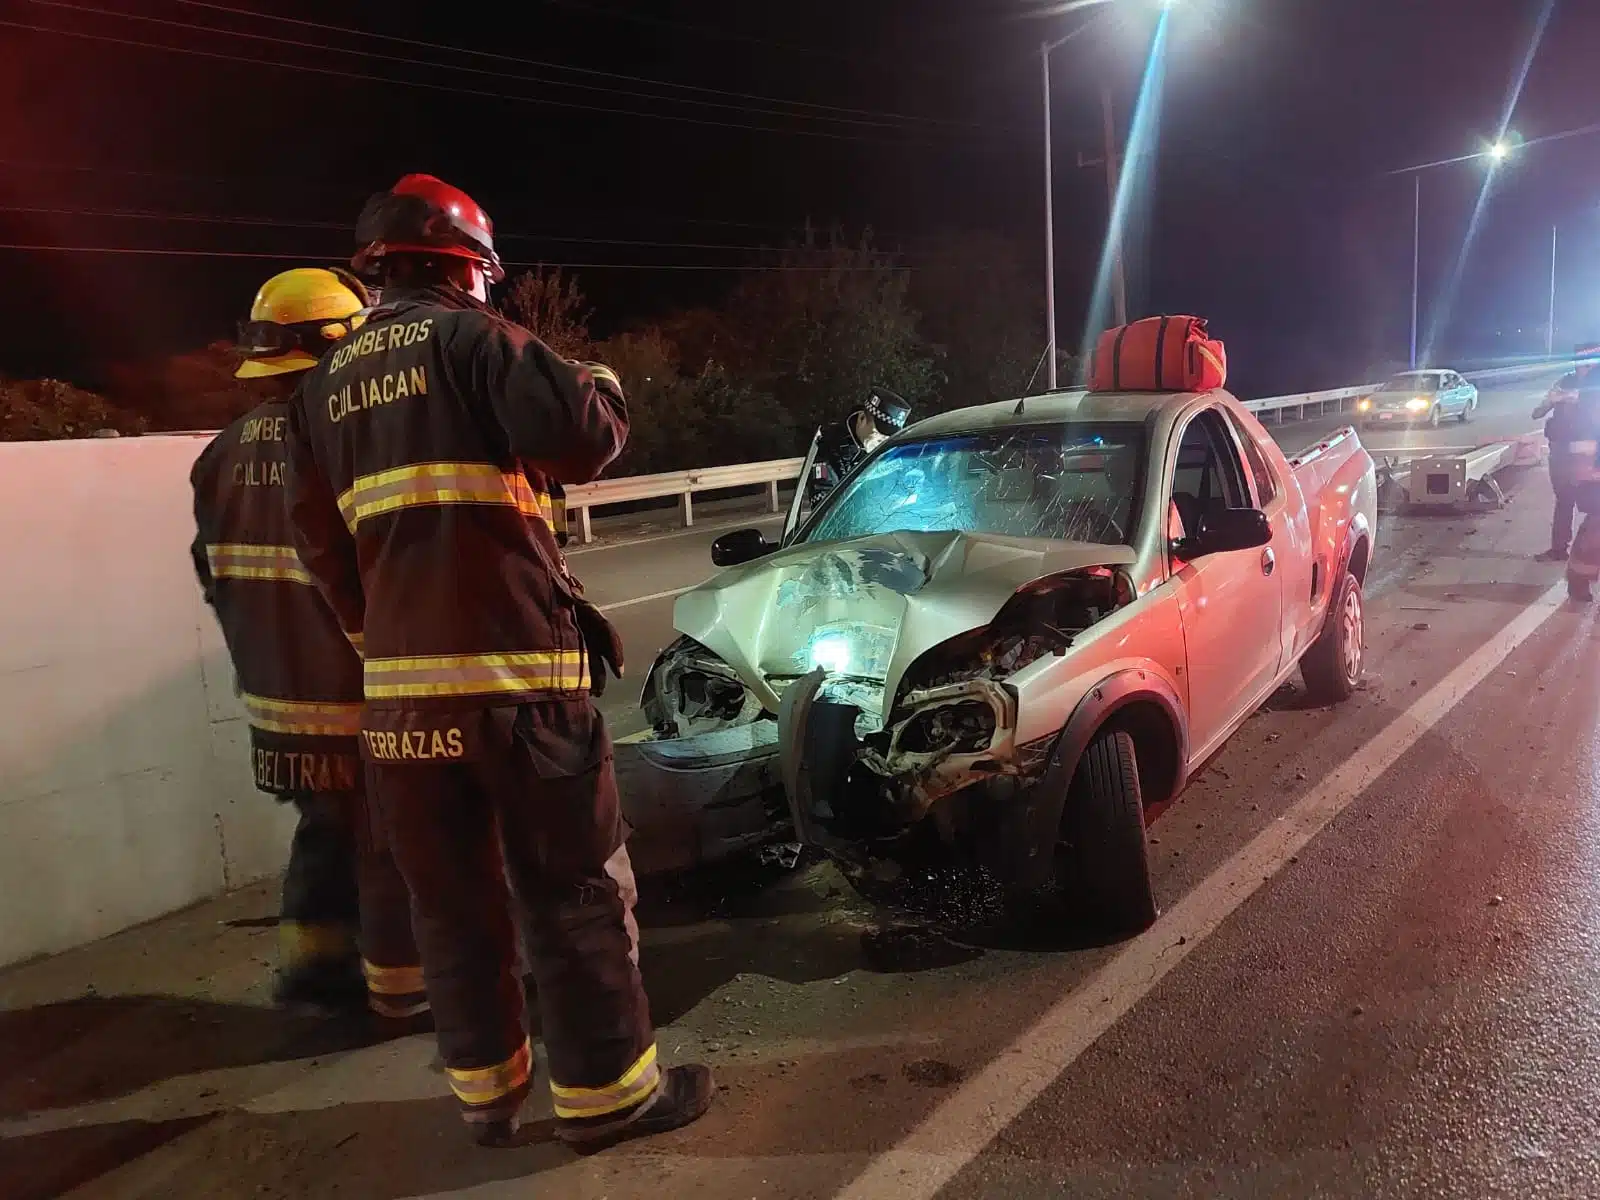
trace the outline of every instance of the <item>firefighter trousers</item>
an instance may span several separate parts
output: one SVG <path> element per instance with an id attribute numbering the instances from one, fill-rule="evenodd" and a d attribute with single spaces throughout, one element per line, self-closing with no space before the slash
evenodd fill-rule
<path id="1" fill-rule="evenodd" d="M 517 925 L 522 925 L 558 1119 L 592 1125 L 623 1119 L 655 1096 L 661 1078 L 648 1006 L 638 969 L 634 892 L 609 742 L 602 718 L 587 697 L 452 714 L 403 713 L 399 744 L 462 747 L 455 761 L 372 761 L 371 779 L 397 860 L 411 894 L 414 921 L 442 1059 L 465 1120 L 474 1123 L 514 1117 L 528 1092 L 534 1070 L 517 963 Z"/>
<path id="2" fill-rule="evenodd" d="M 426 1010 L 427 1005 L 404 881 L 363 793 L 305 793 L 284 796 L 295 804 L 299 814 L 285 875 L 279 925 L 281 973 L 291 995 L 298 983 L 314 991 L 339 987 L 343 976 L 364 977 L 368 1006 L 381 1017 L 408 1017 Z"/>

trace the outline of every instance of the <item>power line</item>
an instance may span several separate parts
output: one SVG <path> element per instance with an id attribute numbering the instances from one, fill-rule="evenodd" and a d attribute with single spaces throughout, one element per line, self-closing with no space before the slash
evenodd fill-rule
<path id="1" fill-rule="evenodd" d="M 273 228 L 334 231 L 349 234 L 353 231 L 353 223 L 257 216 L 119 209 L 94 209 L 0 204 L 0 214 L 120 220 L 141 220 Z M 518 232 L 496 229 L 496 241 L 518 241 L 720 252 L 762 253 L 781 248 L 767 245 L 673 241 Z M 900 242 L 921 239 L 884 235 L 889 241 Z"/>
<path id="2" fill-rule="evenodd" d="M 674 20 L 615 9 L 576 0 L 542 0 L 546 5 L 591 13 L 616 20 L 660 28 L 681 30 L 708 38 L 767 47 L 795 54 L 826 59 L 855 66 L 904 68 L 943 79 L 945 74 L 923 65 L 910 58 L 896 61 L 843 54 L 813 46 L 805 46 L 726 29 Z"/>
<path id="3" fill-rule="evenodd" d="M 868 120 L 857 117 L 807 113 L 689 98 L 683 98 L 604 85 L 538 78 L 526 75 L 338 46 L 277 37 L 270 35 L 198 25 L 159 17 L 111 11 L 61 0 L 28 0 L 35 5 L 180 29 L 190 32 L 249 39 L 298 49 L 351 55 L 391 63 L 464 73 L 543 86 L 571 89 L 655 101 L 748 113 L 753 115 L 829 122 L 863 127 L 892 129 L 909 128 L 903 121 Z M 359 37 L 361 31 L 347 31 Z M 778 104 L 794 103 L 780 100 Z"/>
<path id="4" fill-rule="evenodd" d="M 28 160 L 0 158 L 0 167 L 31 171 L 117 175 L 179 181 L 227 184 L 236 187 L 251 183 L 267 181 L 281 183 L 281 179 L 267 176 L 217 176 L 82 164 L 40 162 Z M 753 222 L 672 214 L 651 210 L 612 210 L 595 215 L 641 217 L 676 225 L 702 225 L 759 230 L 786 231 L 800 227 L 804 222 L 801 218 L 791 222 Z M 326 192 L 371 192 L 370 183 L 336 185 L 296 180 L 296 190 L 311 189 Z"/>
<path id="5" fill-rule="evenodd" d="M 0 27 L 203 58 L 218 61 L 233 62 L 332 77 L 349 82 L 375 83 L 535 105 L 667 121 L 755 133 L 771 133 L 846 142 L 864 142 L 902 147 L 929 146 L 935 143 L 904 139 L 877 138 L 817 129 L 789 128 L 734 123 L 665 112 L 604 107 L 542 97 L 536 97 L 388 77 L 199 49 L 146 42 L 109 35 L 47 27 L 0 19 Z M 966 143 L 974 148 L 982 148 L 989 144 L 981 141 Z"/>
<path id="6" fill-rule="evenodd" d="M 577 262 L 560 262 L 547 259 L 504 260 L 505 267 L 538 268 L 557 268 L 571 270 L 681 271 L 735 273 L 758 272 L 830 272 L 907 271 L 918 269 L 911 266 L 887 263 L 861 266 L 822 264 L 728 264 Z M 302 262 L 341 261 L 340 256 L 294 254 L 260 251 L 239 251 L 160 247 L 82 246 L 0 243 L 0 252 L 52 254 L 60 253 L 105 255 L 251 259 Z"/>
<path id="7" fill-rule="evenodd" d="M 253 19 L 273 21 L 351 37 L 376 39 L 392 43 L 571 73 L 733 98 L 860 116 L 881 117 L 955 127 L 978 128 L 975 123 L 942 118 L 877 110 L 860 109 L 773 97 L 675 82 L 456 46 L 430 41 L 253 11 L 201 0 L 177 0 L 179 4 Z"/>

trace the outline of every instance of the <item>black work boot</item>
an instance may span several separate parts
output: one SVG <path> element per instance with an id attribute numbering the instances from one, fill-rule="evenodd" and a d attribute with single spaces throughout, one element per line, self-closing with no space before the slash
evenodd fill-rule
<path id="1" fill-rule="evenodd" d="M 691 1124 L 709 1110 L 716 1091 L 711 1068 L 700 1064 L 674 1066 L 667 1071 L 654 1095 L 630 1112 L 589 1119 L 566 1119 L 558 1121 L 557 1136 L 580 1154 L 594 1153 L 632 1139 L 668 1132 Z"/>
<path id="2" fill-rule="evenodd" d="M 481 1147 L 496 1149 L 512 1147 L 518 1144 L 518 1135 L 521 1127 L 519 1118 L 514 1116 L 472 1123 L 471 1127 L 476 1144 Z"/>
<path id="3" fill-rule="evenodd" d="M 1589 579 L 1568 572 L 1567 577 L 1568 599 L 1573 602 L 1581 604 L 1593 603 L 1594 597 Z"/>
<path id="4" fill-rule="evenodd" d="M 1565 562 L 1568 558 L 1568 550 L 1552 547 L 1536 556 L 1534 561 L 1545 563 Z"/>
<path id="5" fill-rule="evenodd" d="M 278 972 L 274 980 L 273 1003 L 288 1009 L 322 1015 L 340 1015 L 365 1012 L 367 1005 L 367 991 L 359 960 L 340 959 L 317 961 Z"/>

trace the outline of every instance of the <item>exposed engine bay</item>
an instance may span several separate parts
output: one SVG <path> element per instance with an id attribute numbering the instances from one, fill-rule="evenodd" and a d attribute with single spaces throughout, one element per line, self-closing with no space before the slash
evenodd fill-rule
<path id="1" fill-rule="evenodd" d="M 817 687 L 808 716 L 825 738 L 834 730 L 832 758 L 844 768 L 832 787 L 811 791 L 811 811 L 803 816 L 823 833 L 856 843 L 898 838 L 952 794 L 1002 778 L 1030 782 L 1045 769 L 1051 738 L 1029 746 L 1016 743 L 1018 695 L 1005 681 L 1044 657 L 1065 655 L 1077 637 L 1135 598 L 1131 581 L 1120 570 L 1096 567 L 1039 579 L 1018 590 L 989 624 L 936 645 L 915 660 L 900 681 L 880 727 L 862 732 L 850 705 L 823 679 Z M 947 841 L 956 834 L 961 816 L 953 812 L 937 814 Z M 828 758 L 828 750 L 808 736 L 809 750 Z"/>
<path id="2" fill-rule="evenodd" d="M 885 670 L 896 631 L 864 619 L 856 624 L 831 621 L 808 641 L 809 657 L 761 677 L 785 711 L 803 701 L 809 798 L 796 820 L 818 841 L 875 842 L 895 838 L 923 820 L 944 797 L 999 778 L 1027 782 L 1043 772 L 1052 739 L 1028 747 L 1016 744 L 1018 694 L 1006 681 L 1043 658 L 1065 655 L 1076 639 L 1135 598 L 1132 582 L 1119 566 L 1094 566 L 1054 573 L 1019 586 L 986 624 L 941 641 L 914 657 L 895 683 L 893 698 L 886 698 Z M 682 738 L 780 719 L 740 672 L 707 646 L 685 635 L 662 653 L 644 689 L 643 708 L 657 738 Z"/>

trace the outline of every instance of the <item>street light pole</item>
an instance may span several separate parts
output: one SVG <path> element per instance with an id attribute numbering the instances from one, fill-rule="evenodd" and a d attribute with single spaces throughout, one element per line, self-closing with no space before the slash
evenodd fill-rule
<path id="1" fill-rule="evenodd" d="M 1421 172 L 1414 174 L 1413 286 L 1411 304 L 1410 349 L 1409 365 L 1414 371 L 1417 366 L 1418 317 L 1420 282 L 1420 186 Z"/>
<path id="2" fill-rule="evenodd" d="M 1558 227 L 1553 225 L 1551 240 L 1551 262 L 1549 304 L 1549 314 L 1547 328 L 1547 357 L 1553 357 L 1557 284 L 1557 243 Z"/>
<path id="3" fill-rule="evenodd" d="M 1108 199 L 1108 239 L 1114 239 L 1109 248 L 1112 258 L 1112 283 L 1115 326 L 1121 326 L 1127 323 L 1126 290 L 1121 240 L 1116 211 L 1120 166 L 1117 148 L 1112 95 L 1110 85 L 1106 82 L 1101 88 L 1101 96 L 1104 130 L 1104 146 Z"/>
<path id="4" fill-rule="evenodd" d="M 1049 54 L 1052 46 L 1043 42 L 1040 48 L 1042 69 L 1044 122 L 1045 243 L 1046 253 L 1046 314 L 1047 330 L 1048 388 L 1053 391 L 1057 386 L 1057 332 L 1055 306 L 1055 254 L 1053 228 L 1053 183 Z"/>

